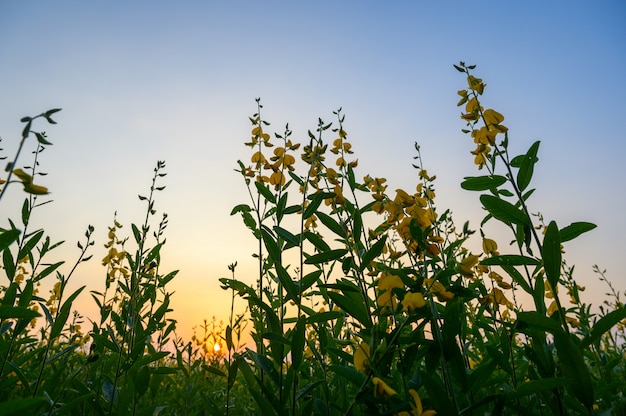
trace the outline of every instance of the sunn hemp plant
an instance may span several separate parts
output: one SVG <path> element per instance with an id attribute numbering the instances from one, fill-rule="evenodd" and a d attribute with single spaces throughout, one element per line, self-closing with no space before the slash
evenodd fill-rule
<path id="1" fill-rule="evenodd" d="M 434 177 L 425 169 L 419 146 L 415 145 L 416 188 L 388 193 L 386 179 L 367 175 L 357 180 L 357 164 L 340 109 L 333 124 L 319 119 L 316 131 L 309 131 L 306 143 L 294 143 L 289 127 L 272 137 L 259 100 L 252 122 L 250 164 L 239 161 L 239 171 L 247 186 L 251 202 L 234 207 L 232 214 L 240 214 L 257 241 L 258 278 L 255 287 L 233 278 L 220 281 L 248 303 L 254 346 L 236 354 L 228 369 L 242 373 L 254 402 L 253 411 L 260 414 L 558 414 L 588 414 L 625 411 L 623 331 L 618 328 L 626 313 L 617 295 L 614 310 L 596 315 L 579 299 L 582 291 L 562 257 L 563 244 L 596 227 L 584 221 L 561 227 L 530 211 L 531 185 L 540 143 L 535 141 L 525 153 L 511 157 L 508 131 L 502 114 L 481 104 L 486 84 L 472 73 L 474 66 L 454 65 L 467 78 L 467 88 L 458 91 L 466 133 L 476 145 L 472 159 L 483 175 L 464 178 L 461 187 L 478 193 L 486 215 L 479 227 L 481 252 L 470 250 L 473 232 L 467 222 L 458 229 L 449 210 L 436 209 Z M 483 230 L 486 222 L 496 222 L 511 230 L 514 240 L 511 254 L 501 254 L 502 247 Z M 569 294 L 569 305 L 562 302 L 559 291 Z M 531 301 L 522 305 L 523 293 Z"/>
<path id="2" fill-rule="evenodd" d="M 86 286 L 70 291 L 69 281 L 94 250 L 94 227 L 88 226 L 70 271 L 63 273 L 64 262 L 49 262 L 49 253 L 60 245 L 35 225 L 42 205 L 49 203 L 47 188 L 39 184 L 41 154 L 50 143 L 45 132 L 35 132 L 32 127 L 44 119 L 51 124 L 58 108 L 22 120 L 24 127 L 17 152 L 0 181 L 0 201 L 11 183 L 21 183 L 26 195 L 17 221 L 10 220 L 0 231 L 4 283 L 0 281 L 0 415 L 423 415 L 603 415 L 626 414 L 625 307 L 602 269 L 595 265 L 593 271 L 610 289 L 606 300 L 596 308 L 583 302 L 582 291 L 563 255 L 567 242 L 596 227 L 586 221 L 559 226 L 531 208 L 533 175 L 541 143 L 535 141 L 526 152 L 515 155 L 503 114 L 482 105 L 486 84 L 474 74 L 474 66 L 454 65 L 468 83 L 459 93 L 463 131 L 476 147 L 471 153 L 480 174 L 462 179 L 461 188 L 478 193 L 486 215 L 474 231 L 467 222 L 457 227 L 450 211 L 436 205 L 435 175 L 428 172 L 417 143 L 415 149 L 416 186 L 391 192 L 386 178 L 357 174 L 358 164 L 341 109 L 334 112 L 334 122 L 319 121 L 301 144 L 286 125 L 282 133 L 271 133 L 259 98 L 251 122 L 249 162 L 238 161 L 238 171 L 248 189 L 249 201 L 233 208 L 256 241 L 257 277 L 253 285 L 237 279 L 236 262 L 228 266 L 231 276 L 219 280 L 232 299 L 228 322 L 205 321 L 189 342 L 176 336 L 169 285 L 178 272 L 162 273 L 161 262 L 168 219 L 165 213 L 155 222 L 157 194 L 164 190 L 165 162 L 156 163 L 149 193 L 138 198 L 146 207 L 146 216 L 126 233 L 116 214 L 108 228 L 101 263 L 105 270 L 102 288 L 88 288 L 99 312 L 97 317 L 84 317 L 73 305 Z M 510 230 L 514 242 L 507 247 L 488 233 L 495 225 Z M 34 135 L 33 164 L 19 168 L 17 160 Z M 40 296 L 41 286 L 50 288 L 50 296 Z M 253 342 L 244 343 L 249 326 Z"/>

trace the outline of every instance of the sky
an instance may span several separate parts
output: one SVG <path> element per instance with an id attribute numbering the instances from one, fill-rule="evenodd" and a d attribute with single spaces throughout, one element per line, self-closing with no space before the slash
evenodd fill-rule
<path id="1" fill-rule="evenodd" d="M 145 210 L 136 195 L 147 193 L 157 159 L 166 161 L 165 190 L 157 195 L 155 208 L 169 216 L 161 271 L 181 270 L 169 289 L 175 291 L 172 301 L 179 334 L 187 339 L 204 318 L 228 318 L 230 295 L 220 290 L 218 278 L 230 276 L 227 266 L 238 261 L 237 278 L 254 283 L 254 240 L 238 217 L 228 215 L 235 205 L 249 202 L 246 187 L 235 170 L 237 160 L 249 161 L 250 116 L 256 112 L 255 98 L 261 97 L 264 117 L 279 134 L 288 122 L 295 141 L 305 141 L 319 120 L 336 121 L 332 112 L 341 107 L 346 116 L 345 127 L 359 163 L 357 174 L 388 178 L 389 189 L 414 189 L 417 173 L 412 167 L 415 141 L 420 144 L 425 169 L 436 176 L 438 211 L 450 208 L 458 225 L 468 220 L 475 230 L 483 216 L 477 194 L 461 190 L 462 177 L 478 175 L 472 159 L 473 142 L 463 133 L 457 91 L 466 87 L 465 78 L 452 67 L 460 61 L 478 65 L 474 73 L 488 83 L 482 103 L 504 114 L 513 154 L 525 152 L 534 141 L 542 140 L 530 208 L 563 227 L 574 221 L 590 221 L 599 227 L 565 246 L 567 262 L 576 265 L 575 279 L 586 288 L 583 301 L 601 304 L 608 289 L 591 270 L 597 263 L 620 292 L 626 290 L 622 253 L 626 224 L 622 211 L 626 203 L 623 159 L 626 149 L 624 128 L 626 86 L 626 3 L 619 1 L 432 2 L 408 1 L 253 1 L 110 1 L 104 2 L 28 0 L 0 2 L 0 155 L 13 156 L 20 137 L 22 117 L 59 107 L 55 126 L 43 126 L 53 144 L 41 156 L 42 184 L 50 189 L 53 202 L 40 208 L 32 219 L 54 239 L 67 241 L 54 255 L 70 263 L 79 254 L 75 244 L 90 224 L 95 227 L 94 260 L 81 266 L 72 278 L 71 286 L 102 290 L 106 273 L 100 263 L 114 212 L 129 236 L 131 223 L 142 224 Z M 18 221 L 23 195 L 16 185 L 0 206 L 0 226 L 7 226 L 7 217 Z M 75 305 L 87 316 L 96 308 L 85 290 Z M 30 163 L 26 152 L 20 162 Z"/>

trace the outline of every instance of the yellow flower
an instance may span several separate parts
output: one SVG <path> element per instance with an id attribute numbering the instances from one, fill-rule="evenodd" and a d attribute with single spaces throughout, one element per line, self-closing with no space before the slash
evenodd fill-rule
<path id="1" fill-rule="evenodd" d="M 557 310 L 558 312 L 558 307 L 556 301 L 553 300 L 549 306 L 548 310 L 547 311 L 548 316 L 552 316 Z"/>
<path id="2" fill-rule="evenodd" d="M 367 372 L 370 366 L 370 360 L 369 362 L 370 354 L 370 348 L 368 344 L 363 342 L 359 345 L 354 353 L 353 360 L 356 369 L 362 372 Z"/>
<path id="3" fill-rule="evenodd" d="M 392 396 L 397 395 L 397 392 L 386 384 L 383 380 L 378 377 L 374 377 L 372 380 L 373 383 L 375 388 L 375 396 L 385 395 L 386 396 Z"/>
<path id="4" fill-rule="evenodd" d="M 445 302 L 453 298 L 454 294 L 446 289 L 441 282 L 437 281 L 433 281 L 432 279 L 424 279 L 424 283 L 431 293 L 435 294 L 437 298 L 440 302 Z"/>
<path id="5" fill-rule="evenodd" d="M 474 275 L 474 268 L 477 264 L 479 260 L 478 256 L 474 255 L 469 255 L 461 261 L 460 266 L 460 271 L 463 276 L 470 277 Z"/>
<path id="6" fill-rule="evenodd" d="M 410 389 L 409 392 L 414 402 L 415 403 L 411 405 L 412 409 L 412 414 L 419 416 L 432 416 L 437 414 L 437 411 L 431 410 L 423 411 L 423 408 L 420 397 L 417 391 L 413 389 Z"/>
<path id="7" fill-rule="evenodd" d="M 497 288 L 493 288 L 490 294 L 486 297 L 481 299 L 480 301 L 482 304 L 489 303 L 496 305 L 503 305 L 509 308 L 513 309 L 514 307 L 513 303 L 509 301 L 501 290 Z"/>
<path id="8" fill-rule="evenodd" d="M 577 328 L 580 326 L 580 323 L 578 319 L 572 317 L 566 316 L 565 319 L 572 327 Z"/>
<path id="9" fill-rule="evenodd" d="M 402 302 L 403 310 L 412 313 L 415 309 L 425 307 L 426 303 L 422 294 L 418 292 L 415 293 L 410 292 L 406 293 Z"/>
<path id="10" fill-rule="evenodd" d="M 379 307 L 388 308 L 395 310 L 397 304 L 396 297 L 392 291 L 395 288 L 403 288 L 404 286 L 402 280 L 399 276 L 383 272 L 378 282 L 377 287 L 377 303 Z"/>
<path id="11" fill-rule="evenodd" d="M 269 180 L 270 184 L 274 185 L 277 189 L 281 186 L 285 184 L 286 180 L 286 179 L 282 172 L 280 171 L 276 171 L 271 174 Z"/>
<path id="12" fill-rule="evenodd" d="M 482 246 L 483 250 L 484 253 L 488 255 L 499 255 L 497 243 L 493 240 L 488 238 L 483 238 Z"/>

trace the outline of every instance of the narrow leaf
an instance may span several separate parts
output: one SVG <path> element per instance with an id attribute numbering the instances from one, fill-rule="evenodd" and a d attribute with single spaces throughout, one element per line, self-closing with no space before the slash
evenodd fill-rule
<path id="1" fill-rule="evenodd" d="M 369 250 L 364 253 L 361 260 L 360 271 L 362 271 L 369 266 L 371 262 L 381 254 L 385 246 L 387 235 L 384 236 L 374 243 Z"/>
<path id="2" fill-rule="evenodd" d="M 461 184 L 461 188 L 466 190 L 475 191 L 481 191 L 495 189 L 502 185 L 507 181 L 506 177 L 498 175 L 489 175 L 491 176 L 469 177 L 465 177 L 463 182 Z"/>
<path id="3" fill-rule="evenodd" d="M 268 201 L 272 203 L 275 203 L 275 197 L 274 195 L 268 187 L 261 182 L 257 181 L 254 181 L 255 185 L 260 194 Z"/>
<path id="4" fill-rule="evenodd" d="M 491 195 L 484 194 L 480 196 L 480 200 L 486 210 L 494 217 L 507 224 L 530 225 L 530 221 L 526 215 L 520 210 L 509 202 Z"/>
<path id="5" fill-rule="evenodd" d="M 537 259 L 525 256 L 519 255 L 500 255 L 491 257 L 481 260 L 480 264 L 485 265 L 513 266 L 530 265 L 537 265 L 540 263 Z"/>
<path id="6" fill-rule="evenodd" d="M 541 251 L 544 265 L 544 269 L 548 280 L 553 290 L 557 287 L 560 276 L 561 265 L 562 261 L 561 246 L 558 227 L 553 220 L 548 226 L 545 234 Z"/>
<path id="7" fill-rule="evenodd" d="M 564 242 L 572 240 L 576 238 L 580 235 L 584 233 L 592 230 L 596 228 L 596 224 L 585 222 L 574 222 L 559 231 L 561 242 Z"/>
<path id="8" fill-rule="evenodd" d="M 347 249 L 336 249 L 324 252 L 309 256 L 305 261 L 306 264 L 316 264 L 328 262 L 338 259 L 345 255 L 348 251 Z"/>
<path id="9" fill-rule="evenodd" d="M 330 216 L 322 212 L 317 212 L 317 216 L 322 223 L 334 233 L 339 236 L 345 239 L 347 237 L 346 234 L 345 228 L 340 225 L 337 221 Z"/>
<path id="10" fill-rule="evenodd" d="M 593 326 L 590 332 L 581 342 L 581 348 L 585 348 L 590 345 L 596 343 L 603 335 L 621 321 L 626 318 L 626 308 L 622 307 L 607 314 L 598 320 Z"/>
<path id="11" fill-rule="evenodd" d="M 518 187 L 521 191 L 525 190 L 530 183 L 533 174 L 534 168 L 535 163 L 538 161 L 537 154 L 540 142 L 541 141 L 536 141 L 529 149 L 527 153 L 522 157 L 520 161 L 520 165 L 517 176 L 517 181 Z"/>

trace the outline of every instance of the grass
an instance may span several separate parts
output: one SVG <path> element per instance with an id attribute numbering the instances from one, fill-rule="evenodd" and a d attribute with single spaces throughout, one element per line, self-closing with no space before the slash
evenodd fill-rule
<path id="1" fill-rule="evenodd" d="M 388 193 L 384 177 L 360 176 L 341 110 L 334 111 L 336 122 L 320 121 L 306 143 L 293 143 L 290 128 L 271 136 L 259 99 L 252 118 L 249 162 L 237 161 L 238 171 L 249 193 L 249 201 L 233 208 L 257 242 L 258 277 L 252 286 L 238 279 L 236 264 L 229 265 L 232 275 L 219 281 L 232 299 L 228 322 L 204 321 L 189 342 L 176 337 L 168 286 L 177 273 L 160 270 L 168 215 L 157 216 L 156 197 L 165 187 L 165 162 L 157 162 L 148 193 L 138 198 L 145 206 L 145 218 L 130 226 L 131 238 L 120 237 L 123 226 L 114 218 L 108 230 L 107 254 L 102 261 L 106 283 L 103 293 L 81 287 L 68 294 L 68 282 L 82 262 L 89 261 L 94 229 L 90 225 L 78 245 L 80 253 L 67 276 L 59 272 L 62 263 L 47 263 L 48 254 L 60 245 L 30 224 L 31 213 L 46 203 L 47 188 L 38 185 L 40 153 L 51 144 L 45 133 L 32 130 L 43 121 L 53 124 L 56 109 L 22 120 L 25 126 L 18 151 L 9 164 L 0 199 L 12 183 L 22 184 L 26 195 L 20 215 L 0 231 L 4 279 L 0 309 L 0 414 L 93 415 L 312 415 L 481 415 L 485 414 L 592 415 L 626 414 L 624 349 L 626 309 L 602 269 L 593 269 L 612 294 L 602 305 L 587 305 L 562 252 L 567 243 L 596 227 L 580 221 L 564 226 L 532 212 L 532 181 L 540 143 L 533 143 L 526 152 L 513 156 L 503 114 L 482 105 L 485 83 L 473 74 L 474 66 L 454 65 L 468 82 L 459 94 L 465 125 L 462 131 L 477 145 L 471 156 L 480 174 L 462 180 L 461 187 L 476 193 L 487 214 L 476 230 L 466 222 L 458 227 L 450 212 L 436 205 L 435 178 L 425 168 L 419 146 L 415 145 L 416 188 Z M 487 222 L 509 229 L 514 242 L 511 252 L 501 253 L 501 245 L 485 233 Z M 89 294 L 101 312 L 88 320 L 72 307 L 75 298 Z M 18 158 L 29 137 L 37 139 L 32 166 L 18 169 Z M 54 288 L 46 299 L 38 291 L 43 280 Z M 247 304 L 244 311 L 235 310 L 235 301 Z M 241 340 L 249 333 L 253 341 L 247 346 Z"/>

